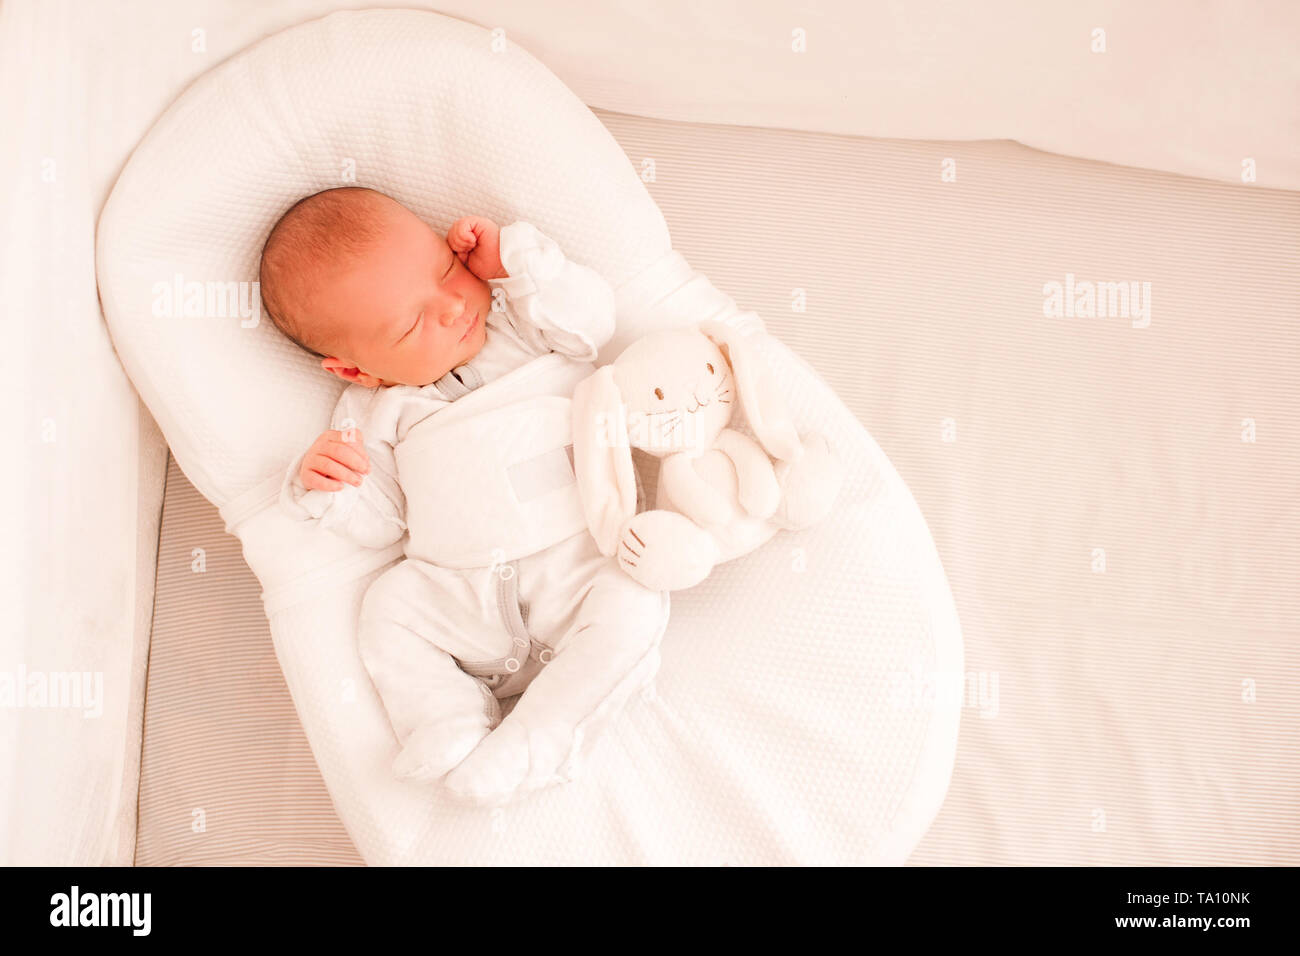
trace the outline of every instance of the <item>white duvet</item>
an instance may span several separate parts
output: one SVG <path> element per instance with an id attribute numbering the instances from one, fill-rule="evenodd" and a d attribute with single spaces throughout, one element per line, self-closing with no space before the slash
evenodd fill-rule
<path id="1" fill-rule="evenodd" d="M 534 59 L 512 45 L 497 49 L 488 31 L 425 12 L 341 13 L 271 38 L 200 79 L 161 119 L 125 168 L 101 219 L 98 243 L 100 297 L 121 359 L 191 481 L 218 506 L 261 582 L 279 660 L 331 796 L 358 849 L 370 863 L 902 863 L 944 798 L 956 741 L 960 682 L 941 679 L 963 671 L 959 625 L 934 547 L 915 502 L 874 441 L 812 370 L 774 339 L 763 346 L 800 431 L 815 425 L 842 454 L 848 475 L 838 515 L 811 531 L 779 536 L 754 554 L 722 566 L 703 585 L 675 596 L 656 690 L 632 703 L 591 754 L 585 779 L 503 809 L 473 810 L 391 777 L 392 733 L 356 652 L 356 620 L 363 590 L 398 554 L 396 547 L 370 551 L 284 515 L 275 505 L 285 464 L 325 425 L 339 390 L 276 331 L 205 295 L 210 285 L 252 281 L 264 234 L 298 196 L 352 180 L 394 195 L 439 229 L 470 209 L 504 222 L 527 218 L 615 287 L 620 328 L 599 357 L 607 361 L 643 330 L 698 321 L 736 308 L 672 250 L 664 223 L 620 149 L 586 108 Z M 156 288 L 177 278 L 205 290 L 202 314 L 155 314 Z M 899 695 L 899 679 L 915 684 L 916 694 Z"/>

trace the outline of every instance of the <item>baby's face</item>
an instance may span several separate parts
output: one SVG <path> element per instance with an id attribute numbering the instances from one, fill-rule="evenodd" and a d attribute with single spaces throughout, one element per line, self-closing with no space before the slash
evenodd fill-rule
<path id="1" fill-rule="evenodd" d="M 335 355 L 322 361 L 322 366 L 347 380 L 370 386 L 399 384 L 422 386 L 431 384 L 478 353 L 485 341 L 485 322 L 492 303 L 491 287 L 461 263 L 443 238 L 403 205 L 385 204 L 381 237 L 343 267 L 317 276 L 309 296 L 308 308 L 313 319 L 332 332 Z"/>

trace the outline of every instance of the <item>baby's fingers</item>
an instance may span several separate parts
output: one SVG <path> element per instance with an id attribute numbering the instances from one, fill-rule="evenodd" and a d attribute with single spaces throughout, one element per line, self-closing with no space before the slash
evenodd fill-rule
<path id="1" fill-rule="evenodd" d="M 309 490 L 318 490 L 330 492 L 341 490 L 344 486 L 342 482 L 328 478 L 315 471 L 305 471 L 302 477 L 303 485 Z"/>
<path id="2" fill-rule="evenodd" d="M 474 220 L 467 217 L 457 221 L 448 232 L 447 240 L 450 247 L 455 253 L 467 253 L 476 245 L 478 238 L 474 229 Z"/>
<path id="3" fill-rule="evenodd" d="M 334 441 L 324 443 L 317 449 L 317 453 L 325 458 L 334 460 L 355 472 L 363 474 L 370 470 L 368 455 L 363 445 Z"/>
<path id="4" fill-rule="evenodd" d="M 354 485 L 360 485 L 362 481 L 362 475 L 338 461 L 324 454 L 317 454 L 308 458 L 304 465 L 304 471 L 309 472 L 314 471 L 327 478 L 331 478 Z"/>

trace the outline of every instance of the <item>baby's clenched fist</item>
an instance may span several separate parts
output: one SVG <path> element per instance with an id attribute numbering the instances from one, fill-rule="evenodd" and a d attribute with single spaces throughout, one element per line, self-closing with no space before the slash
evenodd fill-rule
<path id="1" fill-rule="evenodd" d="M 452 251 L 473 274 L 483 280 L 508 278 L 508 274 L 503 267 L 500 256 L 500 229 L 495 223 L 485 217 L 467 216 L 456 221 L 448 231 L 447 242 Z"/>
<path id="2" fill-rule="evenodd" d="M 351 428 L 345 431 L 327 430 L 317 438 L 304 457 L 299 474 L 302 483 L 308 490 L 339 491 L 345 483 L 359 486 L 370 468 L 360 429 Z"/>

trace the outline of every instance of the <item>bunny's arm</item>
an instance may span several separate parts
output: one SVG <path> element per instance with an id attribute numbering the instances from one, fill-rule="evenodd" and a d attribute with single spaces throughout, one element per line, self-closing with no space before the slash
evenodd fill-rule
<path id="1" fill-rule="evenodd" d="M 714 447 L 725 454 L 731 459 L 737 473 L 739 502 L 746 512 L 752 516 L 765 519 L 774 514 L 780 503 L 781 491 L 770 459 L 758 444 L 740 432 L 732 429 L 724 429 L 716 439 Z"/>
<path id="2" fill-rule="evenodd" d="M 661 468 L 660 481 L 665 483 L 670 501 L 684 514 L 702 527 L 725 524 L 732 519 L 733 508 L 725 496 L 700 476 L 694 465 L 695 459 L 685 453 L 668 455 L 664 460 Z"/>
<path id="3" fill-rule="evenodd" d="M 593 270 L 566 258 L 558 244 L 527 222 L 519 221 L 502 228 L 500 234 L 500 258 L 508 277 L 488 281 L 493 290 L 501 289 L 515 311 L 515 330 L 541 351 L 556 351 L 583 361 L 593 360 L 615 331 L 615 295 L 606 280 Z"/>

